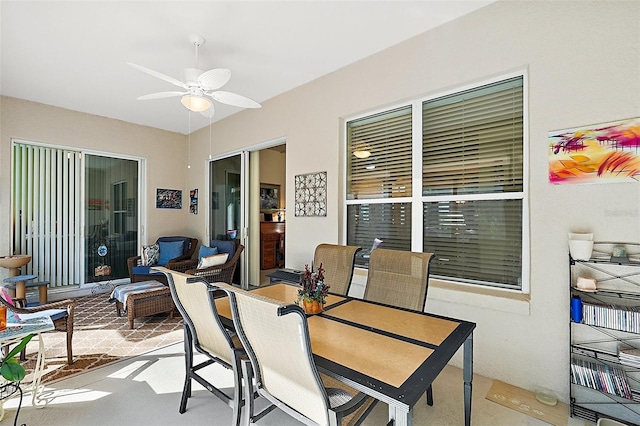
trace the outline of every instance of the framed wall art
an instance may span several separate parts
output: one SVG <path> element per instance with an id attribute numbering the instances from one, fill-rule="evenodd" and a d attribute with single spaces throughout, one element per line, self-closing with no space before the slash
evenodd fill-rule
<path id="1" fill-rule="evenodd" d="M 198 214 L 198 190 L 197 188 L 190 191 L 190 213 L 194 214 Z"/>
<path id="2" fill-rule="evenodd" d="M 640 118 L 634 118 L 619 121 L 549 132 L 548 138 L 549 162 L 549 181 L 554 184 L 593 183 L 636 182 L 640 179 Z"/>
<path id="3" fill-rule="evenodd" d="M 156 208 L 165 209 L 182 209 L 182 190 L 164 189 L 157 189 L 156 200 Z"/>
<path id="4" fill-rule="evenodd" d="M 279 209 L 280 203 L 280 185 L 260 183 L 260 210 L 274 210 Z"/>
<path id="5" fill-rule="evenodd" d="M 308 216 L 327 216 L 327 193 L 327 172 L 317 172 L 308 174 L 298 175 L 295 176 L 295 217 Z"/>

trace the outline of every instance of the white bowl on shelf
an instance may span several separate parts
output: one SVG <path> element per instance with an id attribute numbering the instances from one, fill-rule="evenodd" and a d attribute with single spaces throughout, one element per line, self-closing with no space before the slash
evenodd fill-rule
<path id="1" fill-rule="evenodd" d="M 569 251 L 572 258 L 576 260 L 590 260 L 593 249 L 593 241 L 583 240 L 569 240 Z"/>
<path id="2" fill-rule="evenodd" d="M 593 241 L 593 233 L 568 233 L 569 240 L 576 240 Z"/>

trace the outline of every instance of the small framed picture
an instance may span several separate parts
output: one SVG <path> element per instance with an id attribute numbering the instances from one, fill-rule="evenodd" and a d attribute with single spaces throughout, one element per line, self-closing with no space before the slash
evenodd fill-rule
<path id="1" fill-rule="evenodd" d="M 182 190 L 164 189 L 157 189 L 156 202 L 156 208 L 167 209 L 182 209 Z"/>
<path id="2" fill-rule="evenodd" d="M 260 183 L 260 210 L 272 210 L 279 209 L 280 203 L 280 185 L 268 184 Z"/>

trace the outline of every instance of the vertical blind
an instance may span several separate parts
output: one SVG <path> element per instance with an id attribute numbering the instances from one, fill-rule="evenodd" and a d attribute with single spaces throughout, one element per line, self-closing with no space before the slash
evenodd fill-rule
<path id="1" fill-rule="evenodd" d="M 51 287 L 80 283 L 80 262 L 83 258 L 80 243 L 80 209 L 82 205 L 80 198 L 81 161 L 80 153 L 68 150 L 14 143 L 13 154 L 13 223 L 14 253 L 19 254 L 30 254 L 33 260 L 25 267 L 27 273 L 38 275 L 38 280 L 49 280 Z"/>

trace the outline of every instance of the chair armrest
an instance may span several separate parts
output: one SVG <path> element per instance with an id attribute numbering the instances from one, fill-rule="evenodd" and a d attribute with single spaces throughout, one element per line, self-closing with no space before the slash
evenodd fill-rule
<path id="1" fill-rule="evenodd" d="M 8 308 L 18 314 L 25 314 L 48 310 L 51 309 L 63 309 L 67 310 L 69 316 L 71 317 L 75 309 L 76 303 L 75 299 L 67 299 L 59 301 L 52 302 L 37 306 L 33 307 L 21 308 L 13 306 Z"/>
<path id="2" fill-rule="evenodd" d="M 191 269 L 195 269 L 197 267 L 198 261 L 197 259 L 190 259 L 186 260 L 182 260 L 178 261 L 172 260 L 167 263 L 166 268 L 169 269 L 180 272 L 184 272 Z"/>
<path id="3" fill-rule="evenodd" d="M 185 271 L 186 274 L 205 278 L 209 283 L 218 282 L 223 282 L 231 284 L 237 262 L 235 258 L 224 264 L 202 269 L 193 268 Z"/>

